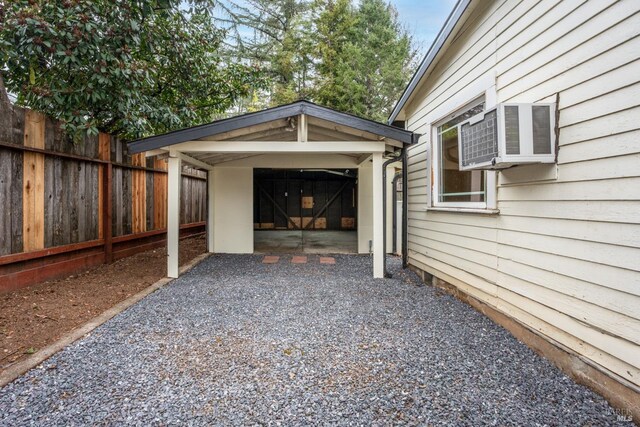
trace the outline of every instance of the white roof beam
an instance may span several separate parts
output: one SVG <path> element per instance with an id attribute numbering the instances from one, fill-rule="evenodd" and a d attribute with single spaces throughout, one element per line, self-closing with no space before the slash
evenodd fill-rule
<path id="1" fill-rule="evenodd" d="M 381 141 L 337 141 L 305 142 L 261 141 L 263 142 L 247 141 L 203 141 L 197 140 L 177 144 L 172 146 L 172 152 L 210 153 L 315 153 L 374 153 L 378 152 L 383 153 L 385 150 L 385 143 Z"/>
<path id="2" fill-rule="evenodd" d="M 183 162 L 188 163 L 194 166 L 207 170 L 213 170 L 213 165 L 194 158 L 184 153 L 179 151 L 172 148 L 170 151 L 170 157 L 180 158 Z"/>

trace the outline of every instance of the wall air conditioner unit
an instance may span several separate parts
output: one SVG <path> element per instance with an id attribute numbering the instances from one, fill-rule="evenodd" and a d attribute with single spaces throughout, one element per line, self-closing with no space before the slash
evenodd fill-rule
<path id="1" fill-rule="evenodd" d="M 502 169 L 521 164 L 544 163 L 555 163 L 555 119 L 556 107 L 555 103 L 517 104 L 513 103 L 503 103 L 458 124 L 458 134 L 459 166 L 460 170 L 486 169 Z"/>

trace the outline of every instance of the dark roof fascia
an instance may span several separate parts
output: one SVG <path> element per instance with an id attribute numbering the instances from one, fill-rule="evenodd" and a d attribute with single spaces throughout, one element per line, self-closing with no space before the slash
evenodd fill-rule
<path id="1" fill-rule="evenodd" d="M 307 101 L 298 101 L 294 103 L 216 121 L 211 123 L 134 141 L 128 144 L 129 152 L 133 154 L 160 148 L 183 142 L 197 139 L 276 120 L 303 114 L 322 119 L 363 131 L 400 141 L 405 144 L 411 144 L 414 140 L 413 133 L 399 128 L 323 107 Z"/>
<path id="2" fill-rule="evenodd" d="M 164 147 L 182 142 L 193 140 L 234 130 L 260 123 L 276 120 L 292 116 L 298 114 L 299 108 L 296 104 L 289 104 L 256 112 L 223 119 L 202 125 L 174 131 L 168 133 L 136 140 L 128 143 L 129 152 L 133 154 Z"/>
<path id="3" fill-rule="evenodd" d="M 307 102 L 303 107 L 302 114 L 306 114 L 313 117 L 329 121 L 356 129 L 399 141 L 405 144 L 412 144 L 412 132 L 396 127 L 371 120 L 362 118 L 351 114 L 338 111 L 312 103 Z"/>
<path id="4" fill-rule="evenodd" d="M 472 0 L 458 0 L 452 11 L 449 15 L 444 25 L 439 32 L 426 55 L 405 89 L 401 97 L 393 109 L 391 114 L 388 119 L 389 124 L 395 121 L 400 112 L 419 83 L 429 69 L 435 58 L 450 35 Z"/>

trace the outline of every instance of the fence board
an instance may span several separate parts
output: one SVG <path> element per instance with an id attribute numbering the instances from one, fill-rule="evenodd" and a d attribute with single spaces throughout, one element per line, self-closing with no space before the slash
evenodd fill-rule
<path id="1" fill-rule="evenodd" d="M 24 141 L 25 109 L 18 107 L 13 106 L 11 114 L 11 119 L 12 124 L 8 142 L 12 143 L 16 145 L 22 145 Z"/>
<path id="2" fill-rule="evenodd" d="M 61 180 L 62 184 L 61 193 L 62 206 L 61 213 L 62 218 L 61 227 L 61 240 L 62 244 L 67 244 L 71 243 L 71 229 L 70 222 L 71 198 L 70 194 L 72 191 L 70 176 L 70 170 L 72 167 L 72 161 L 61 161 Z"/>
<path id="3" fill-rule="evenodd" d="M 200 213 L 199 220 L 202 221 L 206 221 L 207 217 L 206 213 L 207 205 L 207 200 L 208 182 L 206 181 L 202 181 L 200 185 L 200 193 L 199 197 L 200 209 Z"/>
<path id="4" fill-rule="evenodd" d="M 88 225 L 87 216 L 87 206 L 86 183 L 86 166 L 84 162 L 79 162 L 78 167 L 78 185 L 77 189 L 78 197 L 78 241 L 81 242 L 88 240 L 86 230 Z"/>
<path id="5" fill-rule="evenodd" d="M 122 163 L 128 165 L 132 165 L 132 157 L 129 153 L 127 144 L 122 142 L 123 141 L 118 140 L 119 144 L 122 148 Z"/>
<path id="6" fill-rule="evenodd" d="M 111 157 L 118 163 L 124 163 L 123 160 L 123 149 L 122 144 L 120 144 L 118 139 L 116 137 L 114 146 L 115 150 L 115 154 Z"/>
<path id="7" fill-rule="evenodd" d="M 154 173 L 154 205 L 153 209 L 154 215 L 154 229 L 162 229 L 167 227 L 167 175 L 160 173 Z M 155 165 L 156 169 L 166 170 L 166 162 L 163 160 L 155 159 Z"/>
<path id="8" fill-rule="evenodd" d="M 64 207 L 68 206 L 64 203 L 66 191 L 64 190 L 63 169 L 63 160 L 59 158 L 53 158 L 53 176 L 54 182 L 52 183 L 53 197 L 54 201 L 52 222 L 53 220 L 53 227 L 52 246 L 58 246 L 67 243 L 64 236 L 64 216 L 65 218 Z"/>
<path id="9" fill-rule="evenodd" d="M 11 197 L 12 203 L 9 208 L 12 209 L 11 225 L 12 231 L 12 247 L 11 249 L 13 253 L 24 252 L 23 235 L 23 213 L 22 209 L 23 187 L 23 153 L 15 152 L 12 155 L 12 168 L 13 176 L 11 180 Z"/>
<path id="10" fill-rule="evenodd" d="M 70 207 L 70 243 L 79 243 L 79 211 L 80 205 L 78 188 L 79 174 L 79 161 L 70 161 L 69 178 L 69 189 L 72 189 L 69 193 Z M 75 151 L 75 146 L 71 149 Z"/>
<path id="11" fill-rule="evenodd" d="M 194 179 L 192 185 L 192 206 L 191 210 L 192 214 L 192 218 L 200 218 L 200 195 L 201 187 L 202 186 L 198 185 L 199 181 L 196 183 Z"/>
<path id="12" fill-rule="evenodd" d="M 56 203 L 55 194 L 55 158 L 51 157 L 45 157 L 45 194 L 44 217 L 44 245 L 46 249 L 54 246 L 55 222 L 55 207 Z"/>
<path id="13" fill-rule="evenodd" d="M 95 216 L 93 212 L 94 205 L 93 200 L 93 195 L 96 191 L 96 184 L 93 180 L 93 164 L 86 162 L 81 162 L 79 181 L 81 204 L 79 215 L 79 237 L 81 242 L 95 239 L 94 232 L 95 227 L 94 222 Z M 83 139 L 83 145 L 78 149 L 82 151 L 82 155 L 89 158 L 97 158 L 98 154 L 98 138 L 94 136 L 85 135 Z"/>
<path id="14" fill-rule="evenodd" d="M 129 169 L 122 169 L 122 188 L 121 193 L 122 203 L 122 207 L 123 234 L 132 234 L 132 171 Z"/>
<path id="15" fill-rule="evenodd" d="M 131 170 L 132 178 L 132 233 L 138 233 L 146 231 L 146 172 L 143 170 Z M 132 156 L 132 162 L 134 166 L 144 166 L 145 160 L 145 154 L 143 153 Z"/>
<path id="16" fill-rule="evenodd" d="M 145 172 L 146 188 L 146 230 L 154 230 L 154 197 L 155 193 L 154 188 L 154 172 Z"/>
<path id="17" fill-rule="evenodd" d="M 12 196 L 11 192 L 13 173 L 12 175 L 13 159 L 12 154 L 10 150 L 0 149 L 0 218 L 3 218 L 0 222 L 0 255 L 4 255 L 12 253 L 12 200 Z"/>
<path id="18" fill-rule="evenodd" d="M 86 135 L 84 139 L 84 147 L 80 147 L 84 149 L 83 156 L 90 158 L 98 158 L 99 140 L 98 136 L 92 136 Z"/>
<path id="19" fill-rule="evenodd" d="M 110 148 L 109 146 L 110 152 L 110 158 L 111 160 L 116 162 L 120 162 L 117 157 L 117 151 L 118 141 L 116 137 L 110 136 Z"/>
<path id="20" fill-rule="evenodd" d="M 187 222 L 186 216 L 187 212 L 186 211 L 186 207 L 189 200 L 188 189 L 189 181 L 187 177 L 181 176 L 180 185 L 181 185 L 180 204 L 180 224 Z"/>
<path id="21" fill-rule="evenodd" d="M 195 182 L 193 182 L 192 185 L 192 189 L 193 193 L 192 196 L 191 211 L 192 213 L 191 218 L 199 218 L 200 216 L 200 199 L 199 201 L 200 195 L 200 191 L 201 187 Z"/>
<path id="22" fill-rule="evenodd" d="M 6 97 L 4 97 L 4 93 L 0 92 L 0 141 L 8 142 L 12 142 L 12 108 Z M 0 85 L 0 91 L 4 90 Z"/>
<path id="23" fill-rule="evenodd" d="M 88 197 L 88 210 L 87 212 L 89 220 L 89 225 L 88 240 L 94 240 L 99 238 L 98 233 L 99 224 L 98 220 L 99 214 L 102 210 L 99 201 L 99 194 L 102 190 L 98 181 L 100 166 L 93 164 L 87 164 L 87 187 L 86 189 Z"/>
<path id="24" fill-rule="evenodd" d="M 123 235 L 123 212 L 122 207 L 123 203 L 122 194 L 122 167 L 113 167 L 112 192 L 112 198 L 113 208 L 112 219 L 113 237 Z"/>
<path id="25" fill-rule="evenodd" d="M 22 213 L 22 185 L 23 157 L 22 153 L 5 149 L 0 149 L 0 255 L 22 252 L 23 248 L 22 227 L 23 222 Z M 10 106 L 6 97 L 0 96 L 0 141 L 21 146 L 24 142 L 24 109 Z"/>
<path id="26" fill-rule="evenodd" d="M 44 207 L 44 155 L 40 153 L 26 152 L 23 155 L 23 241 L 24 251 L 32 251 L 44 248 Z M 24 145 L 28 147 L 45 149 L 45 116 L 36 112 L 28 110 L 25 115 Z"/>
<path id="27" fill-rule="evenodd" d="M 85 188 L 84 192 L 85 196 L 85 221 L 86 225 L 85 230 L 85 240 L 93 240 L 97 238 L 97 216 L 98 212 L 97 197 L 98 190 L 97 183 L 97 165 L 85 162 L 85 177 L 84 175 L 85 183 Z"/>
<path id="28" fill-rule="evenodd" d="M 55 143 L 54 139 L 55 135 L 55 127 L 57 126 L 57 122 L 50 117 L 46 117 L 45 122 L 45 149 L 52 151 L 56 151 Z"/>
<path id="29" fill-rule="evenodd" d="M 98 168 L 98 185 L 96 193 L 98 194 L 97 206 L 98 222 L 98 238 L 103 238 L 103 224 L 104 218 L 103 218 L 104 192 L 103 182 L 105 166 L 101 165 Z M 111 157 L 111 136 L 104 133 L 100 133 L 98 139 L 98 158 L 101 160 L 109 160 Z"/>

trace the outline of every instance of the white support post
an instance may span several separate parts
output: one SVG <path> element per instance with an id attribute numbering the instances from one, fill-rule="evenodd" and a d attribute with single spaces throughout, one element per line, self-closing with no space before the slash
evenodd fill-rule
<path id="1" fill-rule="evenodd" d="M 208 196 L 207 225 L 207 247 L 209 253 L 214 253 L 214 187 L 214 171 L 209 169 L 208 174 L 207 186 L 208 188 Z"/>
<path id="2" fill-rule="evenodd" d="M 167 231 L 167 250 L 168 254 L 167 263 L 167 276 L 171 278 L 177 278 L 179 274 L 179 243 L 180 221 L 180 202 L 181 180 L 181 161 L 180 157 L 172 154 L 168 159 L 168 194 Z"/>
<path id="3" fill-rule="evenodd" d="M 383 242 L 383 182 L 383 157 L 382 153 L 373 153 L 372 189 L 373 199 L 373 274 L 374 278 L 384 278 L 384 258 L 385 254 Z"/>

